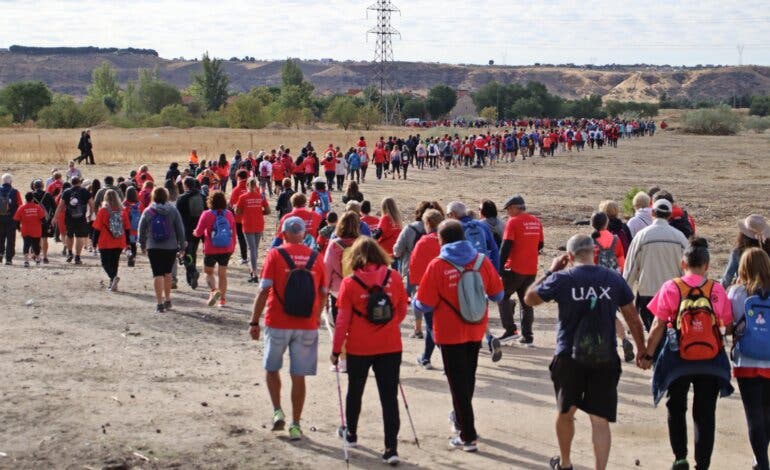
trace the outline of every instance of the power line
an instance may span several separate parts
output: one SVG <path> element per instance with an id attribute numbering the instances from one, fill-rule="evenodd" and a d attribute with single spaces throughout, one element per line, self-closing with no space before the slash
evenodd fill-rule
<path id="1" fill-rule="evenodd" d="M 400 39 L 400 32 L 391 26 L 391 17 L 392 13 L 401 11 L 389 0 L 377 0 L 377 2 L 367 8 L 367 18 L 369 10 L 376 12 L 377 18 L 377 26 L 367 31 L 367 35 L 372 34 L 376 36 L 375 53 L 374 60 L 376 64 L 374 80 L 379 86 L 380 100 L 380 105 L 384 111 L 386 123 L 390 124 L 400 116 L 400 106 L 397 99 L 391 104 L 386 97 L 386 92 L 392 92 L 394 88 L 391 75 L 392 64 L 394 60 L 392 44 L 392 37 L 397 35 Z"/>

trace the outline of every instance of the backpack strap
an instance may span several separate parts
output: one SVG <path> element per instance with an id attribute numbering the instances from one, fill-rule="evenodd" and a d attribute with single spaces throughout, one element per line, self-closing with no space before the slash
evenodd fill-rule
<path id="1" fill-rule="evenodd" d="M 476 260 L 473 267 L 473 271 L 479 271 L 483 263 L 485 254 L 478 253 Z"/>
<path id="2" fill-rule="evenodd" d="M 314 250 L 312 250 L 311 254 L 308 260 L 308 261 L 304 267 L 304 269 L 309 270 L 307 271 L 311 270 L 316 259 L 318 254 L 318 252 Z"/>
<path id="3" fill-rule="evenodd" d="M 278 246 L 277 250 L 278 252 L 287 264 L 290 269 L 291 270 L 292 270 L 296 269 L 296 265 L 291 257 L 286 250 Z"/>

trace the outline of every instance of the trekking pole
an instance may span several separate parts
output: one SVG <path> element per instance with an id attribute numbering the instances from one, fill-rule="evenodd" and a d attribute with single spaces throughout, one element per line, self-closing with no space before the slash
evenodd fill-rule
<path id="1" fill-rule="evenodd" d="M 339 374 L 339 368 L 335 363 L 335 372 L 337 385 L 338 397 L 340 416 L 341 428 L 341 432 L 343 443 L 343 449 L 345 462 L 347 467 L 349 467 L 349 459 L 347 441 L 347 431 L 345 425 L 343 407 Z"/>
<path id="2" fill-rule="evenodd" d="M 399 380 L 399 387 L 402 397 L 407 414 L 413 433 L 416 445 L 419 449 L 420 447 L 418 439 L 412 418 L 406 398 L 403 387 Z"/>

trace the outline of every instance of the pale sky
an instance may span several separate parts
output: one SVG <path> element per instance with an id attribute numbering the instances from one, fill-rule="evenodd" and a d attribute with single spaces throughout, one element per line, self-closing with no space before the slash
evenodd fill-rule
<path id="1" fill-rule="evenodd" d="M 392 40 L 395 60 L 480 64 L 492 59 L 498 64 L 523 65 L 536 63 L 621 64 L 646 63 L 680 65 L 711 64 L 737 65 L 739 59 L 737 45 L 744 44 L 743 64 L 770 65 L 770 5 L 767 0 L 672 0 L 552 0 L 546 3 L 497 0 L 411 0 L 392 0 L 402 13 L 393 15 L 392 25 L 402 33 Z M 0 0 L 0 48 L 15 44 L 35 46 L 81 46 L 153 48 L 163 57 L 199 57 L 204 51 L 221 58 L 252 56 L 262 60 L 295 57 L 306 59 L 372 60 L 375 40 L 365 32 L 375 26 L 376 14 L 366 15 L 366 8 L 377 0 L 273 0 L 269 1 L 137 0 L 107 1 L 85 0 Z"/>

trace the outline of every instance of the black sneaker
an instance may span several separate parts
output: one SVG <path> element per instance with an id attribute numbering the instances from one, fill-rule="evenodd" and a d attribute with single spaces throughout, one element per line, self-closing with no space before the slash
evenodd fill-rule
<path id="1" fill-rule="evenodd" d="M 622 346 L 624 353 L 624 358 L 625 362 L 629 363 L 633 361 L 635 357 L 633 345 L 631 343 L 627 338 L 623 338 L 622 342 Z"/>
<path id="2" fill-rule="evenodd" d="M 134 267 L 135 265 L 135 257 L 133 256 L 129 256 L 128 259 L 127 266 L 130 267 Z"/>
<path id="3" fill-rule="evenodd" d="M 73 260 L 73 256 L 74 255 L 71 254 L 67 255 L 66 261 L 67 263 L 71 263 Z"/>
<path id="4" fill-rule="evenodd" d="M 353 448 L 357 448 L 357 435 L 349 433 L 346 426 L 340 426 L 337 430 L 337 436 L 345 441 L 348 447 Z"/>
<path id="5" fill-rule="evenodd" d="M 190 283 L 190 287 L 194 290 L 197 289 L 200 275 L 200 274 L 197 270 L 195 271 L 194 271 L 191 277 Z"/>
<path id="6" fill-rule="evenodd" d="M 533 341 L 534 343 L 533 337 L 522 337 L 519 339 L 519 343 L 521 346 L 528 347 L 534 347 Z"/>
<path id="7" fill-rule="evenodd" d="M 509 344 L 520 337 L 518 330 L 515 326 L 512 330 L 506 331 L 503 335 L 498 338 L 501 344 Z"/>
<path id="8" fill-rule="evenodd" d="M 688 459 L 682 459 L 674 462 L 671 468 L 673 470 L 689 470 L 689 464 L 687 460 Z"/>
<path id="9" fill-rule="evenodd" d="M 560 464 L 560 458 L 559 456 L 555 456 L 550 459 L 549 464 L 549 468 L 552 470 L 573 470 L 573 466 L 567 467 L 562 467 Z"/>
<path id="10" fill-rule="evenodd" d="M 394 450 L 387 449 L 384 453 L 382 458 L 384 463 L 386 463 L 391 466 L 396 466 L 400 463 L 400 459 L 396 451 Z"/>
<path id="11" fill-rule="evenodd" d="M 488 342 L 488 346 L 490 353 L 492 357 L 492 362 L 498 362 L 502 357 L 501 341 L 497 338 L 492 337 Z"/>
<path id="12" fill-rule="evenodd" d="M 9 266 L 13 265 L 13 262 L 10 260 L 6 260 L 5 263 L 5 265 Z"/>
<path id="13" fill-rule="evenodd" d="M 74 264 L 77 265 L 81 265 L 83 264 L 81 259 L 80 256 L 75 256 L 74 259 Z"/>
<path id="14" fill-rule="evenodd" d="M 168 300 L 163 303 L 164 310 L 171 310 L 172 308 L 172 304 L 170 300 Z"/>
<path id="15" fill-rule="evenodd" d="M 165 311 L 165 309 L 164 304 L 157 304 L 155 311 L 155 313 L 164 313 Z"/>

